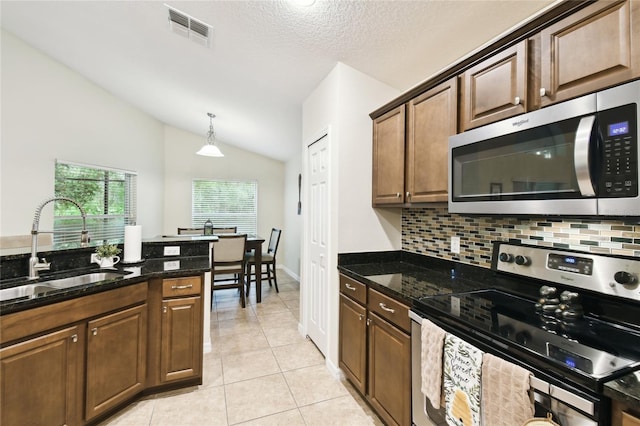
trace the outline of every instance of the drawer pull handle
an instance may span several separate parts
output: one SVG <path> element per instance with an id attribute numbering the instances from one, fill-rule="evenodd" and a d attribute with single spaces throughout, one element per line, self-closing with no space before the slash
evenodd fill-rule
<path id="1" fill-rule="evenodd" d="M 390 313 L 395 313 L 395 310 L 391 308 L 389 308 L 383 303 L 379 303 L 380 308 L 381 308 L 385 311 L 389 312 Z"/>
<path id="2" fill-rule="evenodd" d="M 356 287 L 354 287 L 350 285 L 347 283 L 345 283 L 345 285 L 347 289 L 352 291 L 356 291 Z"/>
<path id="3" fill-rule="evenodd" d="M 174 285 L 170 288 L 173 290 L 180 290 L 192 288 L 194 286 L 191 284 L 187 285 Z"/>

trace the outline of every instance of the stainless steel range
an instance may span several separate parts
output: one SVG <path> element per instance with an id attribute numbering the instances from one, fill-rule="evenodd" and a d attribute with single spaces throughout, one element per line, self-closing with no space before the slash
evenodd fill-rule
<path id="1" fill-rule="evenodd" d="M 603 395 L 603 384 L 640 367 L 640 259 L 616 257 L 504 243 L 495 243 L 492 266 L 495 272 L 495 285 L 488 289 L 422 298 L 412 307 L 413 421 L 417 426 L 433 424 L 426 421 L 426 410 L 437 423 L 441 413 L 434 412 L 420 390 L 420 321 L 426 317 L 442 328 L 481 349 L 528 369 L 536 376 L 531 382 L 536 402 L 536 414 L 545 417 L 549 411 L 561 426 L 606 425 L 610 423 L 610 400 Z"/>

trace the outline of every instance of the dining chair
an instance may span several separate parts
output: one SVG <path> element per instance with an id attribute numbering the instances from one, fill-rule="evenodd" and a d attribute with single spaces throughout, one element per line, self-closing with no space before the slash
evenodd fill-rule
<path id="1" fill-rule="evenodd" d="M 276 292 L 279 292 L 276 274 L 276 255 L 282 230 L 274 228 L 272 229 L 267 249 L 267 251 L 262 253 L 261 261 L 261 265 L 265 267 L 265 271 L 255 271 L 256 262 L 254 253 L 248 253 L 246 256 L 247 280 L 247 288 L 246 293 L 248 297 L 250 284 L 252 280 L 251 277 L 260 272 L 263 280 L 269 280 L 269 286 L 275 285 Z"/>
<path id="2" fill-rule="evenodd" d="M 203 235 L 204 233 L 204 229 L 202 228 L 182 228 L 178 227 L 177 230 L 177 234 L 180 235 Z"/>
<path id="3" fill-rule="evenodd" d="M 233 226 L 235 227 L 213 227 L 213 234 L 216 235 L 233 233 L 237 233 L 237 226 Z"/>
<path id="4" fill-rule="evenodd" d="M 211 261 L 211 286 L 212 292 L 211 297 L 212 303 L 211 307 L 213 308 L 213 292 L 217 290 L 237 288 L 240 292 L 240 300 L 242 308 L 246 307 L 245 286 L 245 271 L 246 265 L 245 254 L 246 234 L 235 235 L 219 235 L 217 240 L 212 244 Z"/>

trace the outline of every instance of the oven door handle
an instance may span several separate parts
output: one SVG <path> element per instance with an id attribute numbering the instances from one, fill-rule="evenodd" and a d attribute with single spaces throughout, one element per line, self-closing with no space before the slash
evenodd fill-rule
<path id="1" fill-rule="evenodd" d="M 593 197 L 595 194 L 591 177 L 589 159 L 591 136 L 595 120 L 595 114 L 581 118 L 576 131 L 574 142 L 574 165 L 577 182 L 580 192 L 583 197 Z"/>

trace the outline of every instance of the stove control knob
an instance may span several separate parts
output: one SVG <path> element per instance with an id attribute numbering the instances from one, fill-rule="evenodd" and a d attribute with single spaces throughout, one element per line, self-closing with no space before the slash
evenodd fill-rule
<path id="1" fill-rule="evenodd" d="M 523 266 L 527 266 L 531 264 L 531 260 L 527 257 L 525 256 L 519 255 L 515 257 L 515 263 L 518 265 Z"/>
<path id="2" fill-rule="evenodd" d="M 614 276 L 614 280 L 619 284 L 625 285 L 634 284 L 637 282 L 637 277 L 634 275 L 628 272 L 624 271 L 617 271 Z"/>
<path id="3" fill-rule="evenodd" d="M 509 263 L 513 262 L 514 259 L 512 255 L 508 253 L 502 252 L 504 253 L 500 253 L 499 258 L 500 261 L 503 262 Z"/>
<path id="4" fill-rule="evenodd" d="M 527 344 L 531 343 L 532 337 L 532 335 L 527 331 L 520 331 L 522 332 L 518 332 L 515 336 L 516 341 L 520 344 L 524 346 L 527 346 Z"/>

